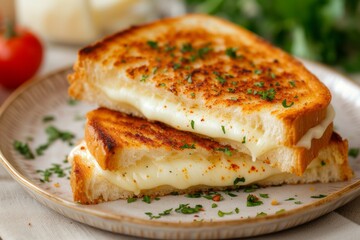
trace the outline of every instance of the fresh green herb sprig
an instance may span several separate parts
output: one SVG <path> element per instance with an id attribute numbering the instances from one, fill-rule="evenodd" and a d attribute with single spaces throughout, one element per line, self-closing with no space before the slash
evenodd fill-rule
<path id="1" fill-rule="evenodd" d="M 60 164 L 57 164 L 53 163 L 51 167 L 47 169 L 43 170 L 37 170 L 36 172 L 43 176 L 40 179 L 40 181 L 44 183 L 45 182 L 49 182 L 51 181 L 50 177 L 54 174 L 58 176 L 57 177 L 61 178 L 67 176 L 66 170 L 67 171 L 71 169 L 71 167 L 64 167 Z"/>
<path id="2" fill-rule="evenodd" d="M 188 204 L 179 204 L 179 207 L 174 210 L 178 213 L 187 214 L 192 214 L 200 212 L 202 209 L 203 211 L 203 206 L 198 204 L 199 205 L 195 205 L 195 207 L 188 206 L 190 205 Z"/>
<path id="3" fill-rule="evenodd" d="M 24 143 L 17 140 L 15 140 L 13 144 L 15 150 L 25 157 L 25 159 L 30 159 L 28 160 L 35 159 L 35 156 L 29 146 L 28 143 Z"/>
<path id="4" fill-rule="evenodd" d="M 311 196 L 311 198 L 323 198 L 327 196 L 328 195 L 320 194 L 319 195 Z"/>
<path id="5" fill-rule="evenodd" d="M 259 200 L 260 199 L 256 196 L 252 194 L 249 194 L 247 198 L 247 206 L 250 207 L 258 206 L 263 204 L 263 202 Z"/>
<path id="6" fill-rule="evenodd" d="M 73 133 L 66 131 L 59 130 L 59 129 L 53 126 L 48 126 L 45 130 L 46 133 L 48 137 L 48 139 L 47 143 L 41 145 L 37 148 L 36 149 L 36 153 L 39 155 L 43 155 L 43 152 L 57 140 L 62 140 L 60 141 L 67 142 L 71 147 L 73 144 L 72 140 L 76 137 L 75 136 Z"/>
<path id="7" fill-rule="evenodd" d="M 170 208 L 170 209 L 165 210 L 157 215 L 152 214 L 154 213 L 149 212 L 145 212 L 146 215 L 149 216 L 150 219 L 158 219 L 162 217 L 163 216 L 170 215 L 173 209 L 174 208 Z"/>
<path id="8" fill-rule="evenodd" d="M 218 216 L 220 217 L 224 217 L 226 215 L 232 215 L 233 213 L 233 211 L 228 212 L 224 212 L 220 210 L 218 210 Z"/>

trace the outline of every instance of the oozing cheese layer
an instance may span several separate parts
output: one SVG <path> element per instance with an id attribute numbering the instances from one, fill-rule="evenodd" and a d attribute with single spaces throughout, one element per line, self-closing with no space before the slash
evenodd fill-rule
<path id="1" fill-rule="evenodd" d="M 241 143 L 249 150 L 253 160 L 270 150 L 280 146 L 281 144 L 278 139 L 279 135 L 268 125 L 264 131 L 254 126 L 255 119 L 243 120 L 240 110 L 235 110 L 228 114 L 224 112 L 215 115 L 209 114 L 207 109 L 198 107 L 188 108 L 180 103 L 174 102 L 163 96 L 159 96 L 145 89 L 140 89 L 136 86 L 131 85 L 118 88 L 112 88 L 104 86 L 97 86 L 111 99 L 117 102 L 126 104 L 127 107 L 132 106 L 149 120 L 154 120 L 162 122 L 180 130 L 194 132 L 217 139 L 227 139 Z M 312 139 L 317 139 L 321 137 L 334 118 L 334 112 L 332 106 L 328 106 L 326 118 L 317 126 L 309 130 L 296 145 L 300 147 L 310 148 Z M 272 122 L 272 116 L 269 113 L 266 120 L 262 119 L 264 125 Z"/>
<path id="2" fill-rule="evenodd" d="M 184 154 L 181 159 L 176 158 L 158 161 L 155 159 L 142 159 L 135 164 L 122 170 L 116 171 L 103 170 L 88 150 L 84 141 L 82 143 L 73 149 L 69 156 L 71 162 L 75 155 L 79 155 L 85 161 L 94 166 L 94 170 L 96 174 L 100 174 L 113 184 L 118 186 L 125 190 L 133 192 L 135 194 L 139 194 L 141 190 L 152 189 L 160 186 L 169 185 L 178 189 L 185 189 L 190 187 L 199 185 L 216 186 L 232 186 L 236 178 L 245 178 L 245 182 L 240 182 L 236 185 L 247 185 L 252 183 L 280 173 L 280 170 L 273 168 L 266 164 L 259 162 L 252 162 L 250 156 L 244 155 L 243 159 L 238 159 L 224 155 L 216 161 L 208 161 L 200 156 Z"/>

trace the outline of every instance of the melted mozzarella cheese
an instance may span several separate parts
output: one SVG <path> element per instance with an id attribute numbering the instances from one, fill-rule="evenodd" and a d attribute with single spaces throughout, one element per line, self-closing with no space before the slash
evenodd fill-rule
<path id="1" fill-rule="evenodd" d="M 185 189 L 193 186 L 202 185 L 221 187 L 222 186 L 232 186 L 236 178 L 244 177 L 246 182 L 239 182 L 239 185 L 247 185 L 252 183 L 280 173 L 280 169 L 273 168 L 266 164 L 258 162 L 252 162 L 250 156 L 244 155 L 244 159 L 234 159 L 225 156 L 216 161 L 209 161 L 201 157 L 195 155 L 185 155 L 181 158 L 174 158 L 165 160 L 149 159 L 139 161 L 134 165 L 130 166 L 125 169 L 116 171 L 103 170 L 88 150 L 84 141 L 69 154 L 69 159 L 71 162 L 75 155 L 81 156 L 81 158 L 94 165 L 94 171 L 107 179 L 111 183 L 120 187 L 125 190 L 139 194 L 141 190 L 152 189 L 161 186 L 168 185 L 178 189 Z"/>
<path id="2" fill-rule="evenodd" d="M 252 126 L 252 122 L 244 123 L 239 122 L 237 117 L 225 116 L 221 114 L 216 115 L 208 114 L 206 109 L 196 108 L 196 111 L 191 111 L 181 104 L 170 101 L 170 100 L 152 93 L 145 89 L 140 89 L 135 86 L 125 86 L 119 89 L 102 86 L 98 86 L 109 98 L 120 103 L 124 103 L 132 106 L 148 119 L 162 122 L 180 130 L 194 132 L 217 139 L 226 139 L 242 143 L 249 151 L 254 161 L 260 156 L 270 150 L 279 147 L 279 143 L 273 139 L 276 139 L 272 130 L 262 132 Z M 334 113 L 333 108 L 329 106 L 326 118 L 317 126 L 311 129 L 303 136 L 297 145 L 310 149 L 312 138 L 319 138 L 323 135 L 328 125 L 334 120 Z M 241 115 L 235 112 L 231 116 Z M 247 139 L 243 142 L 244 137 Z"/>

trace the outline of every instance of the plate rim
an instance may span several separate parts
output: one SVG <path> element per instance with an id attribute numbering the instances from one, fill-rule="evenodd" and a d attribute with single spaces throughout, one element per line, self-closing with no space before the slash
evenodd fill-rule
<path id="1" fill-rule="evenodd" d="M 128 216 L 119 214 L 105 213 L 100 210 L 86 208 L 87 205 L 83 205 L 68 201 L 54 194 L 48 192 L 21 174 L 5 157 L 0 147 L 0 162 L 11 176 L 15 180 L 28 190 L 38 194 L 42 197 L 69 210 L 79 211 L 84 214 L 88 214 L 106 220 L 144 225 L 155 227 L 166 227 L 179 228 L 190 227 L 194 228 L 203 227 L 214 227 L 219 228 L 224 226 L 224 225 L 229 227 L 237 225 L 259 223 L 289 218 L 296 216 L 297 214 L 309 212 L 319 206 L 324 206 L 340 199 L 350 193 L 353 192 L 359 191 L 356 195 L 360 195 L 360 184 L 360 179 L 353 183 L 331 194 L 326 197 L 313 202 L 280 214 L 273 214 L 259 218 L 228 219 L 224 219 L 212 221 L 196 222 L 182 222 L 156 221 L 148 219 L 145 219 L 134 216 Z M 12 106 L 11 105 L 20 95 L 51 77 L 57 75 L 64 74 L 72 69 L 71 65 L 51 72 L 42 76 L 36 77 L 26 82 L 14 91 L 5 101 L 0 108 L 0 118 L 4 117 L 7 109 Z M 321 63 L 307 60 L 300 60 L 306 63 L 311 64 L 324 69 L 329 72 L 339 75 L 341 79 L 356 88 L 360 92 L 360 86 L 343 74 Z"/>

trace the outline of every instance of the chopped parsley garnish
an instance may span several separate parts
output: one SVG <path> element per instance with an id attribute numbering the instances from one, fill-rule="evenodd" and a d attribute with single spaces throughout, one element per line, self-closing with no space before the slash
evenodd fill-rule
<path id="1" fill-rule="evenodd" d="M 221 128 L 224 134 L 226 134 L 226 131 L 224 126 L 222 124 Z"/>
<path id="2" fill-rule="evenodd" d="M 75 135 L 67 131 L 62 131 L 53 126 L 50 126 L 45 129 L 45 130 L 48 136 L 48 142 L 39 146 L 40 147 L 36 148 L 36 152 L 38 155 L 42 155 L 45 150 L 57 140 L 63 140 L 61 141 L 66 142 L 71 146 L 73 145 L 72 141 L 75 137 Z"/>
<path id="3" fill-rule="evenodd" d="M 152 214 L 154 213 L 149 212 L 145 212 L 145 214 L 149 216 L 150 219 L 158 219 L 162 217 L 163 216 L 169 215 L 172 211 L 174 209 L 173 208 L 165 210 L 157 215 Z"/>
<path id="4" fill-rule="evenodd" d="M 300 201 L 295 201 L 294 204 L 298 204 L 298 205 L 303 203 Z"/>
<path id="5" fill-rule="evenodd" d="M 325 166 L 326 164 L 326 162 L 322 160 L 321 162 L 321 166 Z"/>
<path id="6" fill-rule="evenodd" d="M 286 212 L 286 210 L 285 209 L 281 209 L 277 211 L 276 210 L 275 214 L 281 214 Z"/>
<path id="7" fill-rule="evenodd" d="M 194 192 L 196 193 L 186 194 L 185 197 L 192 198 L 201 198 L 202 196 L 202 192 Z"/>
<path id="8" fill-rule="evenodd" d="M 190 97 L 194 98 L 195 97 L 195 93 L 193 92 L 189 94 L 192 96 Z"/>
<path id="9" fill-rule="evenodd" d="M 69 98 L 67 102 L 69 104 L 67 105 L 74 106 L 78 104 L 78 101 L 74 99 L 70 98 Z"/>
<path id="10" fill-rule="evenodd" d="M 184 214 L 190 214 L 197 213 L 203 209 L 203 206 L 201 205 L 197 205 L 194 207 L 190 207 L 189 204 L 179 204 L 179 207 L 176 209 L 175 210 L 176 212 Z"/>
<path id="11" fill-rule="evenodd" d="M 293 87 L 295 87 L 296 86 L 295 81 L 291 80 L 290 82 L 289 80 L 289 84 Z"/>
<path id="12" fill-rule="evenodd" d="M 360 149 L 358 148 L 350 148 L 348 152 L 348 155 L 354 158 L 355 158 L 359 155 Z"/>
<path id="13" fill-rule="evenodd" d="M 50 177 L 54 174 L 61 178 L 66 176 L 66 170 L 70 170 L 71 167 L 61 168 L 63 167 L 59 164 L 54 164 L 53 162 L 52 167 L 49 168 L 44 170 L 37 170 L 36 172 L 41 174 L 43 177 L 43 178 L 39 180 L 42 182 L 50 182 Z"/>
<path id="14" fill-rule="evenodd" d="M 294 198 L 287 198 L 289 199 L 285 199 L 285 201 L 292 201 L 296 199 Z"/>
<path id="15" fill-rule="evenodd" d="M 179 148 L 183 149 L 196 149 L 195 144 L 191 144 L 191 145 L 186 143 L 187 144 L 185 144 Z"/>
<path id="16" fill-rule="evenodd" d="M 251 89 L 247 89 L 247 94 L 252 94 L 253 92 L 253 90 Z"/>
<path id="17" fill-rule="evenodd" d="M 237 48 L 233 48 L 229 47 L 231 48 L 227 48 L 225 52 L 227 56 L 228 56 L 233 59 L 236 59 L 237 57 L 237 53 L 236 55 Z"/>
<path id="18" fill-rule="evenodd" d="M 219 83 L 223 85 L 224 84 L 226 83 L 226 79 L 219 74 L 219 73 L 215 71 L 213 72 L 216 77 L 216 80 L 220 82 Z"/>
<path id="19" fill-rule="evenodd" d="M 239 214 L 238 213 L 240 212 L 239 208 L 235 208 L 235 213 Z"/>
<path id="20" fill-rule="evenodd" d="M 254 72 L 256 75 L 260 75 L 262 72 L 262 70 L 260 69 L 255 69 Z"/>
<path id="21" fill-rule="evenodd" d="M 224 212 L 220 210 L 218 212 L 218 216 L 220 217 L 224 217 L 226 215 L 232 215 L 233 213 L 233 211 L 228 212 Z"/>
<path id="22" fill-rule="evenodd" d="M 292 102 L 288 105 L 287 106 L 287 101 L 285 98 L 282 102 L 282 106 L 285 108 L 288 108 L 294 105 L 294 102 Z"/>
<path id="23" fill-rule="evenodd" d="M 269 89 L 265 91 L 259 91 L 258 93 L 264 101 L 265 100 L 272 101 L 275 97 L 276 91 L 272 88 Z"/>
<path id="24" fill-rule="evenodd" d="M 270 73 L 270 77 L 273 79 L 277 78 L 276 77 L 276 74 L 272 73 Z"/>
<path id="25" fill-rule="evenodd" d="M 166 87 L 166 84 L 164 83 L 160 83 L 161 88 L 162 87 Z"/>
<path id="26" fill-rule="evenodd" d="M 153 74 L 157 74 L 156 73 L 158 69 L 158 67 L 155 67 L 152 72 Z"/>
<path id="27" fill-rule="evenodd" d="M 259 212 L 261 213 L 257 213 L 256 217 L 262 217 L 267 216 L 267 213 L 263 212 Z"/>
<path id="28" fill-rule="evenodd" d="M 192 79 L 192 73 L 191 73 L 187 75 L 185 79 L 188 83 L 192 83 L 193 82 Z"/>
<path id="29" fill-rule="evenodd" d="M 236 185 L 240 182 L 245 182 L 245 178 L 243 177 L 239 178 L 238 176 L 234 181 L 233 184 Z"/>
<path id="30" fill-rule="evenodd" d="M 149 76 L 150 75 L 142 75 L 141 80 L 140 78 L 140 82 L 145 82 L 146 80 Z"/>
<path id="31" fill-rule="evenodd" d="M 235 92 L 235 89 L 231 88 L 228 88 L 228 92 L 233 93 Z"/>
<path id="32" fill-rule="evenodd" d="M 174 46 L 170 46 L 172 45 L 167 44 L 164 49 L 166 53 L 167 52 L 170 52 L 176 49 L 176 47 Z"/>
<path id="33" fill-rule="evenodd" d="M 28 144 L 27 143 L 23 143 L 19 141 L 15 140 L 13 144 L 15 150 L 25 157 L 27 159 L 34 159 L 35 157 L 30 148 Z"/>
<path id="34" fill-rule="evenodd" d="M 327 195 L 320 194 L 316 196 L 311 196 L 311 198 L 323 198 L 327 196 Z"/>
<path id="35" fill-rule="evenodd" d="M 258 194 L 261 196 L 259 197 L 265 198 L 269 198 L 269 195 L 267 194 L 260 194 L 262 193 Z"/>
<path id="36" fill-rule="evenodd" d="M 254 86 L 260 87 L 264 87 L 264 82 L 256 82 L 255 81 Z"/>
<path id="37" fill-rule="evenodd" d="M 232 192 L 229 191 L 225 191 L 223 192 L 231 197 L 237 197 L 237 195 L 232 193 Z"/>
<path id="38" fill-rule="evenodd" d="M 191 128 L 194 129 L 195 128 L 195 124 L 194 120 L 191 120 Z"/>
<path id="39" fill-rule="evenodd" d="M 257 188 L 258 190 L 259 186 L 255 184 L 254 184 L 250 186 L 249 186 L 244 189 L 245 190 L 243 191 L 248 193 L 256 191 Z"/>
<path id="40" fill-rule="evenodd" d="M 194 49 L 190 43 L 186 43 L 182 45 L 181 52 L 185 53 L 188 52 L 192 52 Z"/>
<path id="41" fill-rule="evenodd" d="M 147 42 L 147 43 L 151 48 L 156 49 L 158 48 L 158 43 L 156 41 L 152 41 L 150 40 L 148 41 Z"/>
<path id="42" fill-rule="evenodd" d="M 176 70 L 180 68 L 181 66 L 181 64 L 177 63 L 173 63 L 173 69 Z"/>
<path id="43" fill-rule="evenodd" d="M 260 199 L 256 196 L 252 194 L 249 194 L 247 198 L 247 206 L 250 207 L 258 206 L 263 204 L 263 202 L 259 200 Z"/>
<path id="44" fill-rule="evenodd" d="M 226 155 L 231 156 L 232 156 L 232 154 L 231 150 L 227 147 L 223 148 L 217 148 L 214 150 L 224 152 Z"/>
<path id="45" fill-rule="evenodd" d="M 144 195 L 142 201 L 149 204 L 151 203 L 151 199 L 150 196 L 146 195 Z"/>
<path id="46" fill-rule="evenodd" d="M 246 136 L 244 136 L 242 140 L 242 144 L 245 144 L 246 142 Z"/>
<path id="47" fill-rule="evenodd" d="M 280 86 L 280 84 L 281 83 L 277 82 L 276 81 L 275 86 Z"/>
<path id="48" fill-rule="evenodd" d="M 205 55 L 211 51 L 213 49 L 208 46 L 206 46 L 204 47 L 199 49 L 197 53 L 200 58 L 202 59 L 204 58 L 204 54 Z"/>
<path id="49" fill-rule="evenodd" d="M 214 208 L 218 207 L 219 206 L 215 203 L 212 203 L 211 207 Z"/>
<path id="50" fill-rule="evenodd" d="M 127 204 L 128 203 L 136 202 L 137 200 L 137 198 L 128 198 L 127 200 Z"/>
<path id="51" fill-rule="evenodd" d="M 55 117 L 53 116 L 47 115 L 49 116 L 44 116 L 42 120 L 44 123 L 50 122 L 55 120 Z"/>

